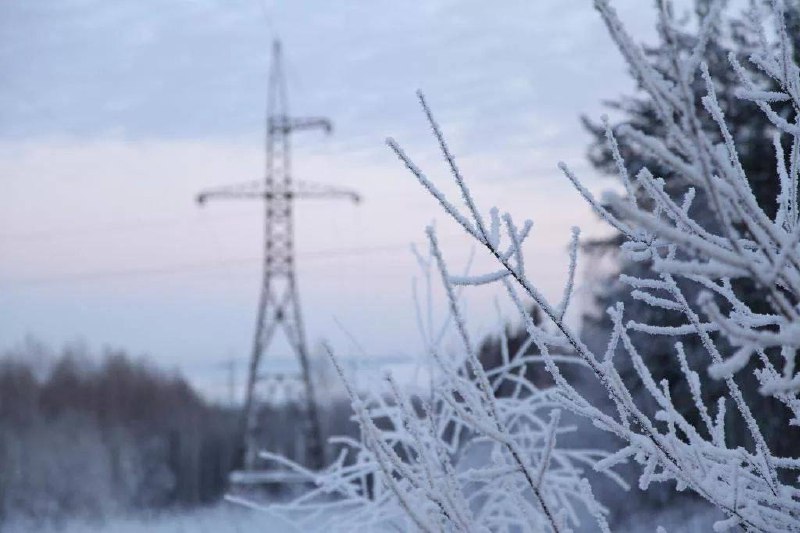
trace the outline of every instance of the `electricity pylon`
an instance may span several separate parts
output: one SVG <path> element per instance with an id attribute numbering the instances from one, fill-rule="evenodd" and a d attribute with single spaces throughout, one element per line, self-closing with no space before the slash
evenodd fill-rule
<path id="1" fill-rule="evenodd" d="M 307 458 L 308 466 L 318 469 L 324 465 L 324 448 L 302 317 L 295 268 L 293 224 L 293 203 L 296 198 L 347 198 L 357 203 L 361 198 L 353 191 L 292 179 L 290 135 L 297 130 L 321 129 L 329 134 L 333 128 L 330 121 L 324 118 L 297 118 L 289 116 L 286 85 L 282 67 L 280 42 L 274 41 L 272 51 L 272 63 L 269 76 L 267 106 L 266 171 L 264 180 L 222 187 L 201 192 L 196 198 L 200 204 L 212 199 L 262 199 L 265 207 L 265 232 L 263 278 L 248 376 L 242 427 L 244 451 L 244 470 L 255 471 L 259 448 L 258 437 L 259 403 L 257 389 L 259 380 L 265 376 L 259 373 L 262 357 L 278 329 L 282 329 L 290 346 L 299 360 L 305 391 L 305 406 L 308 419 Z"/>

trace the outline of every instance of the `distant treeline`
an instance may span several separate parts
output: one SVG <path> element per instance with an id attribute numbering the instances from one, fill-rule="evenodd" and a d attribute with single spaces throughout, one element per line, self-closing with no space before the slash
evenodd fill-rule
<path id="1" fill-rule="evenodd" d="M 31 343 L 0 358 L 0 519 L 56 520 L 69 516 L 101 517 L 118 512 L 200 504 L 218 499 L 226 487 L 226 477 L 237 458 L 238 411 L 208 403 L 179 375 L 168 374 L 121 351 L 108 350 L 94 357 L 83 348 L 66 348 L 60 353 L 42 357 L 40 349 Z"/>

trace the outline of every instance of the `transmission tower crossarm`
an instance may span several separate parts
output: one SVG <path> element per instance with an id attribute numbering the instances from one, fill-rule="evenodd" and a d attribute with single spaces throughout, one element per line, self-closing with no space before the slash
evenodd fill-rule
<path id="1" fill-rule="evenodd" d="M 278 116 L 269 118 L 269 129 L 270 133 L 275 133 L 280 132 L 286 134 L 296 131 L 302 130 L 319 129 L 323 130 L 326 134 L 330 134 L 333 129 L 332 123 L 329 119 L 322 117 L 303 117 L 299 118 L 295 117 Z"/>
<path id="2" fill-rule="evenodd" d="M 296 198 L 341 198 L 348 199 L 355 203 L 359 203 L 362 197 L 354 190 L 347 188 L 332 186 L 318 183 L 299 180 L 294 183 L 293 192 Z"/>
<path id="3" fill-rule="evenodd" d="M 210 199 L 264 199 L 268 200 L 276 198 L 294 199 L 344 198 L 359 204 L 361 199 L 358 193 L 350 189 L 303 181 L 296 181 L 288 188 L 283 185 L 268 185 L 261 181 L 254 181 L 209 189 L 198 194 L 196 198 L 198 203 L 203 204 Z"/>
<path id="4" fill-rule="evenodd" d="M 247 182 L 234 184 L 204 190 L 197 194 L 196 199 L 199 204 L 204 204 L 208 199 L 228 198 L 264 198 L 264 194 L 263 190 L 264 186 L 263 182 L 259 181 L 251 181 Z"/>

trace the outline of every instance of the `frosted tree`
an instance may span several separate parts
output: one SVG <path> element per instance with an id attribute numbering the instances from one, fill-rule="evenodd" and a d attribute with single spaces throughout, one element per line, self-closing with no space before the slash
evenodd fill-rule
<path id="1" fill-rule="evenodd" d="M 564 405 L 628 443 L 596 466 L 601 470 L 630 458 L 642 466 L 639 484 L 643 490 L 655 482 L 671 482 L 677 490 L 691 490 L 721 510 L 728 518 L 716 524 L 718 531 L 737 525 L 753 531 L 800 531 L 800 496 L 797 485 L 798 458 L 777 456 L 770 449 L 738 385 L 737 374 L 753 359 L 761 393 L 780 401 L 785 410 L 774 413 L 788 429 L 800 422 L 800 370 L 796 365 L 800 279 L 800 222 L 797 187 L 800 164 L 800 83 L 781 2 L 752 3 L 747 20 L 760 40 L 745 64 L 732 54 L 728 62 L 743 86 L 737 95 L 743 105 L 755 105 L 774 127 L 774 174 L 779 191 L 775 216 L 769 216 L 757 203 L 718 100 L 715 86 L 703 57 L 709 33 L 723 3 L 712 3 L 693 47 L 688 51 L 674 45 L 676 23 L 666 3 L 661 4 L 659 20 L 662 43 L 669 52 L 667 67 L 656 68 L 626 31 L 613 8 L 604 0 L 594 2 L 617 46 L 650 99 L 664 133 L 657 136 L 626 127 L 607 132 L 608 143 L 627 195 L 607 194 L 602 202 L 595 199 L 564 163 L 559 167 L 593 209 L 625 238 L 620 248 L 630 260 L 648 262 L 650 276 L 622 278 L 638 300 L 681 317 L 679 325 L 664 327 L 628 318 L 621 303 L 608 309 L 613 327 L 604 353 L 593 353 L 563 319 L 577 259 L 573 253 L 568 286 L 561 303 L 547 300 L 526 273 L 522 243 L 529 234 L 533 222 L 518 223 L 494 207 L 485 214 L 479 208 L 423 98 L 419 97 L 461 194 L 462 208 L 446 197 L 393 140 L 388 143 L 414 175 L 456 222 L 495 257 L 499 269 L 464 281 L 469 284 L 502 283 L 513 300 L 556 381 L 558 394 Z M 674 363 L 688 384 L 699 418 L 694 424 L 675 409 L 667 380 L 655 381 L 631 336 L 633 332 L 674 338 Z M 548 356 L 566 343 L 590 368 L 616 409 L 600 410 L 562 377 L 557 362 Z M 682 181 L 667 193 L 664 180 L 645 167 L 631 176 L 618 147 L 621 141 L 645 152 Z M 658 408 L 653 414 L 633 398 L 616 369 L 614 358 L 629 358 L 643 387 Z M 742 420 L 748 435 L 748 446 L 728 446 L 725 429 L 727 410 Z M 764 294 L 769 310 L 752 309 L 737 293 L 733 284 L 744 279 Z M 691 368 L 684 354 L 683 340 L 697 337 L 707 354 L 706 368 Z M 559 334 L 555 336 L 531 322 L 523 304 L 522 295 L 537 303 Z M 694 199 L 704 194 L 716 222 L 714 229 L 699 225 L 691 216 Z M 725 384 L 725 394 L 714 406 L 703 402 L 702 390 L 706 375 Z M 688 300 L 680 284 L 689 283 L 702 288 L 696 300 Z M 717 129 L 712 135 L 702 127 L 701 113 L 712 120 Z M 789 115 L 776 113 L 776 104 L 791 103 Z M 699 78 L 705 93 L 699 98 L 691 86 Z M 769 89 L 758 82 L 764 73 L 775 82 Z"/>
<path id="2" fill-rule="evenodd" d="M 460 305 L 458 285 L 469 279 L 450 276 L 433 232 L 429 231 L 431 256 L 418 256 L 426 281 L 425 297 L 417 298 L 420 329 L 426 349 L 431 387 L 408 390 L 387 372 L 382 386 L 358 390 L 334 354 L 329 353 L 350 397 L 361 434 L 360 440 L 339 437 L 331 440 L 343 448 L 337 460 L 321 472 L 313 472 L 278 455 L 264 452 L 262 458 L 301 474 L 317 486 L 288 503 L 262 506 L 248 499 L 228 497 L 234 501 L 269 512 L 288 527 L 301 531 L 408 530 L 433 531 L 544 531 L 565 532 L 589 519 L 606 531 L 606 509 L 597 502 L 584 475 L 598 461 L 609 457 L 606 451 L 556 446 L 560 438 L 576 428 L 563 422 L 556 389 L 540 389 L 524 377 L 527 366 L 545 364 L 542 356 L 525 354 L 526 345 L 510 354 L 506 337 L 501 333 L 502 364 L 487 371 L 481 366 Z M 448 312 L 438 325 L 434 314 L 431 295 L 433 277 L 438 277 L 445 289 Z M 455 352 L 443 348 L 451 332 L 460 339 L 460 349 Z M 552 360 L 583 364 L 574 358 L 550 355 Z M 626 483 L 610 471 L 611 480 L 626 489 Z M 501 397 L 497 392 L 502 389 L 509 391 Z"/>
<path id="3" fill-rule="evenodd" d="M 712 20 L 703 57 L 717 89 L 717 99 L 726 119 L 726 124 L 737 145 L 738 156 L 759 207 L 771 218 L 775 217 L 780 186 L 775 178 L 774 127 L 767 116 L 754 105 L 741 102 L 736 93 L 746 88 L 727 58 L 733 52 L 741 62 L 747 62 L 750 55 L 759 51 L 758 30 L 735 9 L 725 9 Z M 616 271 L 592 286 L 595 302 L 584 311 L 582 334 L 584 342 L 595 351 L 604 349 L 606 333 L 613 323 L 604 309 L 622 300 L 628 314 L 653 325 L 676 326 L 683 320 L 679 313 L 649 305 L 620 280 L 619 273 L 635 277 L 652 277 L 650 261 L 627 259 L 618 246 L 624 237 L 617 233 L 611 238 L 584 242 L 586 263 L 612 260 Z M 656 380 L 668 379 L 676 409 L 692 423 L 700 421 L 687 384 L 681 377 L 680 368 L 673 364 L 673 340 L 670 336 L 655 337 L 633 332 L 632 337 Z M 783 409 L 779 402 L 758 392 L 759 384 L 753 372 L 759 362 L 754 360 L 740 374 L 737 381 L 760 426 L 767 442 L 776 453 L 795 455 L 800 452 L 800 436 L 786 431 L 785 420 L 770 415 Z M 681 16 L 683 26 L 669 28 L 675 37 L 645 48 L 649 62 L 665 76 L 670 77 L 672 51 L 676 46 L 689 55 L 700 37 L 694 28 L 715 5 L 707 0 L 694 0 L 692 17 Z M 624 125 L 663 139 L 666 131 L 647 92 L 642 90 L 619 98 L 609 104 L 616 118 L 610 122 L 614 132 Z M 664 192 L 677 199 L 686 187 L 686 181 L 635 144 L 620 142 L 619 149 L 629 173 L 634 175 L 645 166 L 664 180 Z M 584 119 L 594 138 L 589 150 L 589 159 L 595 167 L 609 175 L 617 175 L 617 164 L 609 147 L 604 124 Z M 733 291 L 752 309 L 764 311 L 769 308 L 762 291 L 755 290 L 750 279 L 732 280 Z M 699 190 L 689 214 L 703 228 L 718 231 L 717 219 L 707 197 Z M 615 360 L 620 374 L 634 397 L 646 401 L 648 396 L 628 358 L 622 357 Z M 687 361 L 691 367 L 704 367 L 708 357 L 700 338 L 695 336 L 682 339 Z M 787 33 L 792 41 L 795 60 L 800 37 L 800 2 L 786 3 Z M 748 439 L 741 418 L 730 416 L 726 424 L 728 444 L 746 445 Z M 715 401 L 727 390 L 723 381 L 711 381 L 703 389 L 704 401 Z M 719 139 L 719 128 L 709 113 L 700 112 L 699 117 L 703 130 L 713 138 Z M 687 300 L 694 302 L 704 287 L 679 278 L 678 283 Z M 698 107 L 706 91 L 704 79 L 697 75 L 688 83 Z M 752 73 L 758 85 L 769 90 L 780 90 L 779 85 L 765 73 L 757 70 Z M 647 498 L 660 503 L 673 494 L 664 486 L 664 490 L 649 491 Z M 784 117 L 791 113 L 792 102 L 772 102 L 773 110 Z M 632 192 L 641 201 L 647 202 L 647 194 L 639 188 Z M 784 149 L 789 150 L 788 137 L 783 137 Z M 720 338 L 721 332 L 710 332 L 711 338 Z"/>
<path id="4" fill-rule="evenodd" d="M 442 331 L 423 327 L 436 376 L 428 394 L 411 396 L 388 376 L 385 390 L 356 391 L 341 368 L 361 431 L 361 440 L 347 440 L 351 452 L 320 473 L 303 471 L 318 487 L 287 504 L 266 508 L 278 518 L 290 520 L 299 529 L 415 529 L 426 531 L 568 531 L 589 515 L 607 532 L 603 508 L 592 495 L 582 469 L 587 463 L 613 477 L 612 467 L 626 461 L 639 465 L 639 489 L 659 483 L 695 493 L 725 514 L 714 530 L 800 531 L 799 459 L 773 453 L 737 381 L 753 361 L 760 394 L 778 400 L 783 410 L 772 414 L 788 431 L 800 423 L 800 371 L 795 358 L 800 342 L 800 203 L 797 196 L 800 173 L 800 71 L 795 62 L 781 1 L 752 2 L 746 21 L 758 41 L 746 61 L 731 55 L 728 63 L 742 85 L 737 95 L 742 105 L 754 105 L 774 129 L 774 173 L 778 192 L 774 214 L 759 206 L 718 98 L 715 83 L 703 58 L 713 23 L 723 4 L 712 1 L 690 48 L 675 46 L 678 26 L 666 2 L 660 3 L 659 22 L 664 55 L 658 68 L 627 32 L 607 0 L 594 2 L 619 50 L 649 98 L 662 127 L 657 133 L 606 126 L 607 143 L 626 193 L 594 198 L 565 163 L 558 166 L 592 208 L 622 236 L 621 251 L 631 260 L 648 265 L 644 275 L 621 277 L 633 298 L 678 318 L 674 326 L 657 325 L 627 314 L 621 302 L 608 308 L 611 326 L 604 350 L 591 350 L 564 317 L 572 297 L 579 245 L 579 230 L 573 230 L 567 284 L 559 301 L 547 300 L 527 272 L 524 245 L 534 226 L 494 207 L 484 212 L 471 192 L 422 94 L 419 99 L 461 196 L 451 200 L 392 139 L 388 145 L 435 200 L 497 262 L 493 270 L 472 275 L 453 275 L 448 269 L 433 228 L 427 230 L 432 259 L 427 265 L 442 279 L 450 311 L 446 324 L 461 338 L 461 350 L 455 355 L 441 350 Z M 480 365 L 459 304 L 459 290 L 488 283 L 500 286 L 515 305 L 538 355 L 503 354 L 503 364 L 488 371 Z M 668 379 L 655 380 L 637 339 L 671 338 L 672 363 L 686 382 L 697 416 L 691 420 L 676 408 Z M 559 444 L 564 408 L 624 442 L 614 453 L 566 449 Z M 561 371 L 565 364 L 584 365 L 610 401 L 608 408 L 589 400 Z M 615 365 L 621 357 L 629 361 L 655 410 L 631 393 Z M 541 391 L 524 378 L 524 365 L 544 364 L 555 384 Z M 619 146 L 633 147 L 659 163 L 630 171 Z M 753 308 L 737 290 L 745 281 L 763 294 L 767 309 Z M 725 435 L 731 417 L 741 420 L 748 436 L 744 445 L 733 444 Z M 707 355 L 703 365 L 688 362 L 683 343 L 695 338 Z M 716 223 L 703 225 L 693 218 L 693 204 L 702 196 Z M 715 380 L 725 386 L 717 402 L 706 402 L 702 390 Z M 532 300 L 545 318 L 536 324 L 527 310 Z M 494 391 L 511 382 L 513 393 L 499 398 Z M 661 173 L 666 168 L 673 178 L 668 191 Z M 265 458 L 286 463 L 282 458 L 266 453 Z M 698 288 L 689 299 L 685 286 Z M 702 127 L 707 119 L 715 130 Z"/>

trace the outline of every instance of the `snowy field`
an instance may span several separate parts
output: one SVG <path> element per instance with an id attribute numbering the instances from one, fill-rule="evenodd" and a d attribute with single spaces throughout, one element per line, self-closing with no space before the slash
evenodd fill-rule
<path id="1" fill-rule="evenodd" d="M 122 517 L 102 522 L 92 522 L 76 520 L 63 524 L 46 527 L 39 525 L 17 523 L 2 531 L 10 533 L 27 533 L 34 531 L 45 533 L 254 533 L 276 533 L 292 530 L 284 524 L 280 524 L 266 514 L 223 503 L 213 507 L 182 512 L 123 518 Z M 711 531 L 714 520 L 718 520 L 721 516 L 705 507 L 692 506 L 688 508 L 670 509 L 652 515 L 640 514 L 631 518 L 625 525 L 619 526 L 613 530 L 622 533 L 653 532 L 659 524 L 669 532 L 696 533 Z M 594 531 L 594 524 L 586 523 L 580 531 Z"/>
<path id="2" fill-rule="evenodd" d="M 266 515 L 224 503 L 213 507 L 182 512 L 160 514 L 145 516 L 121 517 L 106 521 L 87 521 L 77 520 L 62 524 L 43 527 L 39 524 L 17 523 L 4 530 L 10 533 L 27 533 L 33 531 L 44 533 L 169 533 L 247 533 L 255 532 L 270 533 L 287 530 L 275 526 Z"/>

